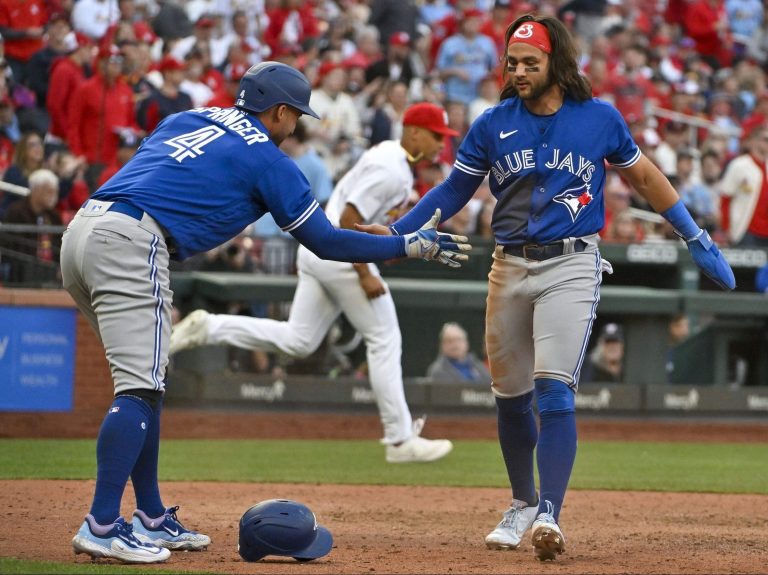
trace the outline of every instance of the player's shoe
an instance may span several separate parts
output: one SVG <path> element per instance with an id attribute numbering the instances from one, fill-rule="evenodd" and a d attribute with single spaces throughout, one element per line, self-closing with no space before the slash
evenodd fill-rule
<path id="1" fill-rule="evenodd" d="M 208 318 L 209 313 L 205 310 L 200 309 L 192 312 L 179 322 L 173 326 L 170 343 L 170 349 L 169 353 L 172 354 L 184 349 L 201 346 L 206 343 L 208 336 L 207 330 Z"/>
<path id="2" fill-rule="evenodd" d="M 487 549 L 504 550 L 513 550 L 518 548 L 525 533 L 530 529 L 536 518 L 538 510 L 538 505 L 530 506 L 524 501 L 513 499 L 512 505 L 503 514 L 503 518 L 492 532 L 486 536 L 485 541 Z"/>
<path id="3" fill-rule="evenodd" d="M 176 506 L 167 509 L 163 515 L 157 518 L 150 518 L 141 510 L 134 511 L 132 522 L 134 533 L 139 540 L 151 543 L 157 546 L 172 550 L 204 550 L 211 542 L 210 536 L 186 529 L 179 521 L 176 513 L 180 507 Z"/>
<path id="4" fill-rule="evenodd" d="M 386 462 L 391 463 L 432 462 L 445 456 L 452 450 L 453 445 L 451 441 L 446 439 L 432 440 L 421 437 L 420 434 L 425 422 L 425 417 L 417 418 L 413 423 L 413 435 L 407 440 L 398 445 L 387 445 L 386 450 Z"/>
<path id="5" fill-rule="evenodd" d="M 565 538 L 553 515 L 553 508 L 551 502 L 547 501 L 548 512 L 540 513 L 536 518 L 532 526 L 532 542 L 536 558 L 542 561 L 554 560 L 558 554 L 562 554 L 565 550 Z"/>
<path id="6" fill-rule="evenodd" d="M 126 563 L 153 563 L 165 561 L 170 557 L 170 551 L 152 544 L 140 541 L 133 532 L 133 528 L 121 517 L 117 519 L 115 523 L 104 526 L 98 524 L 90 513 L 72 540 L 72 544 L 75 554 L 86 553 L 94 559 L 99 558 L 114 558 Z"/>

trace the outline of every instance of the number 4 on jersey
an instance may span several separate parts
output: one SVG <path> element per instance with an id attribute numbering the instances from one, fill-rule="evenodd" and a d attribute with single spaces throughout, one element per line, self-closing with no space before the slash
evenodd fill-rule
<path id="1" fill-rule="evenodd" d="M 177 149 L 169 155 L 180 163 L 187 158 L 195 158 L 204 153 L 203 148 L 218 138 L 225 134 L 225 130 L 216 126 L 207 126 L 197 130 L 180 135 L 165 141 L 164 143 Z"/>

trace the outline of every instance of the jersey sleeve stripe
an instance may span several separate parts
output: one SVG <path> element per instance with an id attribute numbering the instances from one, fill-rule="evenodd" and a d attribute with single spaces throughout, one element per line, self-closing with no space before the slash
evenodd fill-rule
<path id="1" fill-rule="evenodd" d="M 319 206 L 318 202 L 315 199 L 310 206 L 292 223 L 287 226 L 280 228 L 285 232 L 290 232 L 294 230 L 303 224 L 312 214 Z"/>
<path id="2" fill-rule="evenodd" d="M 639 161 L 641 155 L 641 151 L 639 147 L 636 150 L 636 152 L 631 159 L 622 163 L 610 164 L 618 168 L 626 168 L 630 167 Z"/>
<path id="3" fill-rule="evenodd" d="M 470 175 L 476 176 L 480 176 L 484 177 L 488 172 L 487 170 L 483 171 L 484 170 L 479 170 L 466 165 L 457 160 L 454 162 L 454 167 Z"/>

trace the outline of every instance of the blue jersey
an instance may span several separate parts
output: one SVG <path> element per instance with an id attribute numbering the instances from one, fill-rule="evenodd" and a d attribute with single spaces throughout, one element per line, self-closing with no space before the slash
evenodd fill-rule
<path id="1" fill-rule="evenodd" d="M 595 99 L 579 102 L 566 97 L 559 111 L 549 116 L 537 116 L 528 111 L 519 98 L 510 98 L 483 113 L 472 125 L 458 151 L 454 168 L 470 176 L 489 176 L 491 191 L 498 201 L 492 219 L 492 227 L 497 244 L 549 243 L 567 237 L 581 237 L 599 232 L 604 226 L 603 190 L 605 181 L 605 162 L 621 168 L 629 167 L 640 159 L 641 154 L 619 112 L 611 104 Z"/>
<path id="2" fill-rule="evenodd" d="M 173 240 L 179 260 L 213 248 L 236 235 L 268 211 L 284 231 L 293 231 L 306 221 L 318 207 L 306 179 L 294 162 L 269 139 L 267 131 L 257 118 L 238 109 L 210 107 L 190 110 L 167 117 L 142 144 L 133 158 L 114 176 L 93 194 L 93 198 L 108 201 L 125 201 L 149 213 L 168 233 Z"/>

